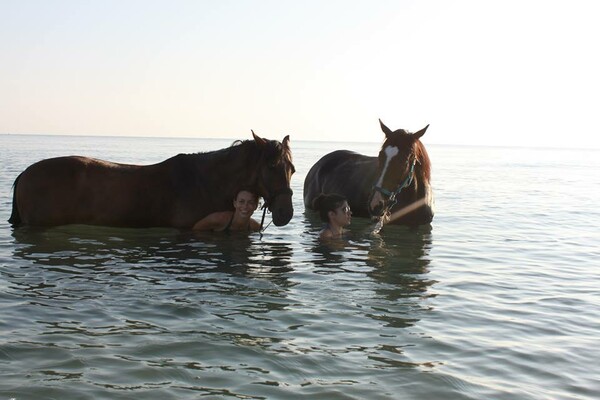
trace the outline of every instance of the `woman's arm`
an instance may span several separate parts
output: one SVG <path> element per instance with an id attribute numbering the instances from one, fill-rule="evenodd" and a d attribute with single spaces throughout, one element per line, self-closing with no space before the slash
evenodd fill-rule
<path id="1" fill-rule="evenodd" d="M 212 230 L 215 231 L 221 230 L 225 227 L 228 222 L 232 212 L 216 212 L 210 214 L 197 222 L 196 222 L 192 228 L 194 230 L 208 231 Z"/>

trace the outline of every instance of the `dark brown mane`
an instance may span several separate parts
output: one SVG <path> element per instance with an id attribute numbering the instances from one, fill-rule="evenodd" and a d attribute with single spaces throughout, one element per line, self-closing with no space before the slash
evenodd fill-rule
<path id="1" fill-rule="evenodd" d="M 271 164 L 287 163 L 293 166 L 292 155 L 290 148 L 282 145 L 282 143 L 276 140 L 267 140 L 263 155 L 266 161 Z M 253 140 L 235 140 L 230 147 L 220 150 L 222 152 L 226 152 L 238 147 L 256 147 L 256 142 Z"/>
<path id="2" fill-rule="evenodd" d="M 420 164 L 420 168 L 422 172 L 421 177 L 429 184 L 431 177 L 431 164 L 430 159 L 426 150 L 424 146 L 420 140 L 417 140 L 414 145 L 414 153 L 419 164 Z"/>
<path id="3" fill-rule="evenodd" d="M 257 146 L 254 140 L 235 140 L 230 146 L 220 149 L 211 151 L 203 152 L 197 152 L 190 155 L 200 155 L 206 161 L 211 161 L 215 159 L 220 159 L 224 157 L 230 157 L 234 156 L 239 157 L 240 152 L 245 152 L 251 154 L 252 149 L 257 150 Z"/>
<path id="4" fill-rule="evenodd" d="M 292 158 L 290 148 L 283 146 L 281 142 L 274 140 L 269 140 L 266 147 L 264 151 L 265 158 L 270 164 L 274 164 L 287 163 L 292 164 Z"/>

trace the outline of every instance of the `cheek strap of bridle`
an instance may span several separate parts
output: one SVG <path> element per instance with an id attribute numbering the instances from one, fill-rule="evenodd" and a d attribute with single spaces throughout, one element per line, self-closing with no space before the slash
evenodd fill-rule
<path id="1" fill-rule="evenodd" d="M 395 197 L 406 187 L 410 186 L 413 180 L 414 174 L 414 170 L 417 160 L 415 159 L 412 164 L 408 175 L 398 187 L 395 191 L 390 191 L 382 187 L 375 185 L 374 184 L 373 189 L 379 192 L 388 197 L 393 206 L 395 203 Z"/>

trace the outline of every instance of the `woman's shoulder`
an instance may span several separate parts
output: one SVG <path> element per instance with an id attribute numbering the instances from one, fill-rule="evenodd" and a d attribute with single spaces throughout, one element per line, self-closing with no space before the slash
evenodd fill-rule
<path id="1" fill-rule="evenodd" d="M 319 233 L 319 238 L 322 239 L 329 239 L 333 237 L 333 232 L 328 227 L 324 227 Z"/>

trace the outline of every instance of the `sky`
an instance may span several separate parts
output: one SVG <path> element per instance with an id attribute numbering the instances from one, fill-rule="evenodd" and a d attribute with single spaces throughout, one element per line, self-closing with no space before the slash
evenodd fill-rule
<path id="1" fill-rule="evenodd" d="M 288 133 L 293 140 L 355 141 L 382 142 L 379 118 L 391 129 L 417 130 L 431 124 L 422 140 L 426 144 L 600 148 L 600 23 L 600 1 L 511 0 L 493 1 L 467 0 L 300 0 L 215 0 L 209 1 L 95 0 L 0 0 L 0 133 L 185 137 L 248 139 L 251 129 L 265 138 L 280 139 Z"/>

